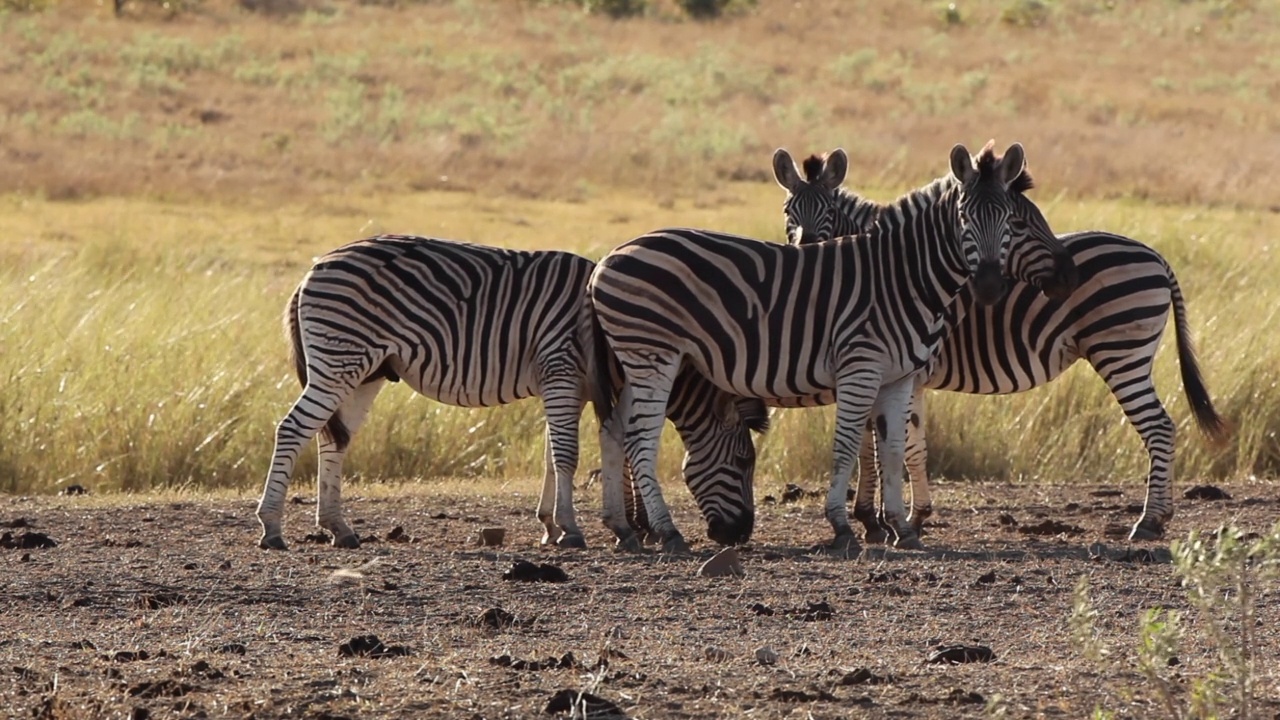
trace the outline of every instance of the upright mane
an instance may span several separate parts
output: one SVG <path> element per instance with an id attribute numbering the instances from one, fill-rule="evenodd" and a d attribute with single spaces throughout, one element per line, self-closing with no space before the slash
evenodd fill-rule
<path id="1" fill-rule="evenodd" d="M 802 164 L 806 182 L 811 183 L 817 182 L 823 169 L 825 162 L 825 158 L 814 153 L 804 160 Z"/>

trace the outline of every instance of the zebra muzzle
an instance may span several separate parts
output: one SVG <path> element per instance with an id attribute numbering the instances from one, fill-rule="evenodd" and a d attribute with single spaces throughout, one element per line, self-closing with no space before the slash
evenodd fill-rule
<path id="1" fill-rule="evenodd" d="M 980 263 L 971 280 L 975 298 L 980 303 L 984 305 L 990 305 L 1000 300 L 1004 293 L 1006 285 L 1000 264 L 995 262 L 984 262 Z"/>

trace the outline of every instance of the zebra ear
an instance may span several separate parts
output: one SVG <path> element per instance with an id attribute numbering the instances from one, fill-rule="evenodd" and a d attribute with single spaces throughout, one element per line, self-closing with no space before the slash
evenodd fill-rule
<path id="1" fill-rule="evenodd" d="M 846 177 L 848 168 L 848 156 L 842 148 L 836 148 L 827 156 L 820 180 L 829 190 L 834 190 L 842 185 Z"/>
<path id="2" fill-rule="evenodd" d="M 955 178 L 963 184 L 967 184 L 976 173 L 976 167 L 970 154 L 963 144 L 956 144 L 951 151 L 950 160 L 952 173 Z"/>
<path id="3" fill-rule="evenodd" d="M 775 179 L 780 186 L 789 192 L 793 191 L 802 181 L 790 154 L 784 148 L 780 148 L 775 151 L 773 158 L 773 166 Z"/>
<path id="4" fill-rule="evenodd" d="M 1007 149 L 1000 162 L 999 173 L 1003 187 L 1008 188 L 1024 172 L 1026 163 L 1024 147 L 1019 143 L 1015 143 Z"/>

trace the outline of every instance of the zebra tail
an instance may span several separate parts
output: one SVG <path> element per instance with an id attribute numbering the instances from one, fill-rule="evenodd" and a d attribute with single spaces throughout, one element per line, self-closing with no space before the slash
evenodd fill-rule
<path id="1" fill-rule="evenodd" d="M 289 342 L 290 355 L 300 385 L 305 389 L 308 376 L 298 313 L 301 290 L 300 284 L 290 297 L 285 314 L 284 323 Z M 350 432 L 342 422 L 338 413 L 335 412 L 320 431 L 325 434 L 341 449 L 345 449 L 350 441 Z"/>
<path id="2" fill-rule="evenodd" d="M 1198 427 L 1216 444 L 1224 444 L 1233 431 L 1230 424 L 1218 414 L 1214 407 L 1200 370 L 1195 348 L 1186 315 L 1184 299 L 1174 273 L 1170 267 L 1169 276 L 1175 322 L 1176 344 L 1182 381 Z"/>
<path id="3" fill-rule="evenodd" d="M 585 354 L 588 366 L 586 380 L 592 403 L 601 426 L 612 416 L 614 407 L 612 366 L 615 361 L 589 296 L 584 299 L 583 318 L 587 328 L 584 334 L 584 342 L 591 346 Z"/>

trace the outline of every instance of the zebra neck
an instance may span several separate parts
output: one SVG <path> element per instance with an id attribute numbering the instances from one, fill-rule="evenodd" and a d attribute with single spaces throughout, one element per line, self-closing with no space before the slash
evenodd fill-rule
<path id="1" fill-rule="evenodd" d="M 956 206 L 956 192 L 937 192 L 936 182 L 906 196 L 883 210 L 871 235 L 878 244 L 877 262 L 888 285 L 886 291 L 936 317 L 942 317 L 971 274 L 955 228 Z"/>
<path id="2" fill-rule="evenodd" d="M 868 232 L 874 225 L 876 220 L 884 206 L 841 187 L 836 192 L 836 215 L 837 221 L 833 236 L 841 236 L 861 234 Z"/>

